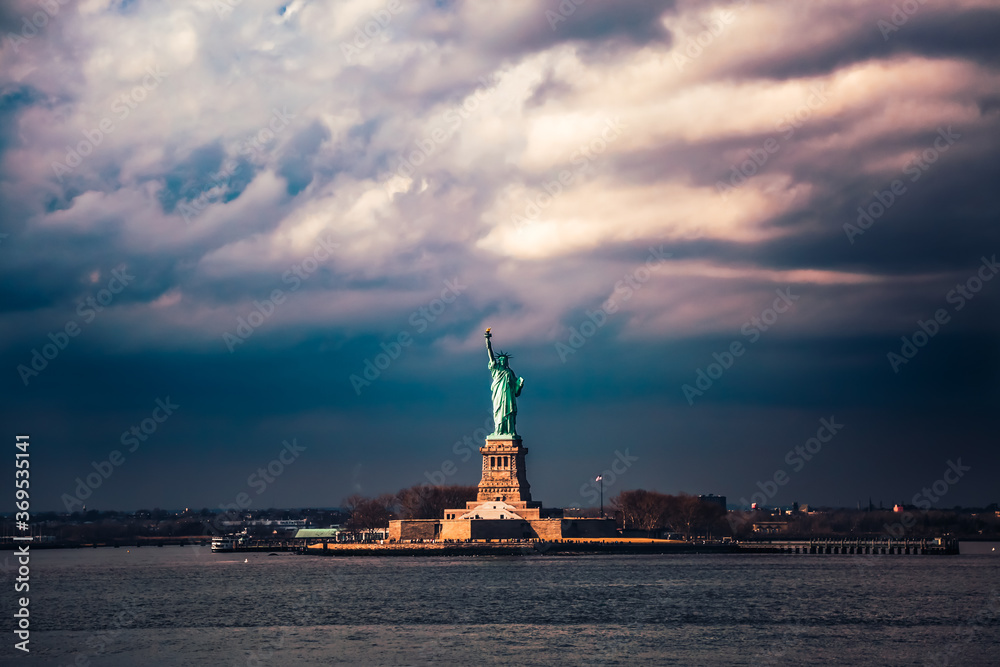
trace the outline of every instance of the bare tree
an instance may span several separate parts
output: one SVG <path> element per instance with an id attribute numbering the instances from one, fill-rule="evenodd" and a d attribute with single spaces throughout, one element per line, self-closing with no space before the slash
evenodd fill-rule
<path id="1" fill-rule="evenodd" d="M 388 527 L 389 521 L 393 518 L 397 500 L 395 494 L 384 494 L 374 498 L 365 498 L 357 493 L 343 500 L 344 508 L 350 513 L 346 528 L 356 539 L 359 533 L 380 529 Z"/>
<path id="2" fill-rule="evenodd" d="M 478 486 L 434 486 L 426 484 L 411 487 L 400 491 L 396 496 L 402 517 L 409 519 L 439 519 L 443 517 L 444 510 L 449 509 L 464 508 L 467 501 L 475 500 L 478 492 Z"/>
<path id="3" fill-rule="evenodd" d="M 710 503 L 690 494 L 682 493 L 676 496 L 671 496 L 669 516 L 669 521 L 674 529 L 684 533 L 686 539 L 690 539 L 695 532 L 711 532 L 725 515 L 725 511 L 718 505 Z"/>
<path id="4" fill-rule="evenodd" d="M 669 502 L 669 496 L 655 492 L 640 489 L 629 491 L 623 491 L 611 499 L 611 506 L 621 518 L 623 528 L 643 530 L 649 532 L 664 528 Z"/>
<path id="5" fill-rule="evenodd" d="M 623 528 L 641 530 L 649 533 L 669 527 L 684 533 L 688 539 L 699 530 L 710 531 L 720 529 L 720 523 L 726 512 L 717 505 L 702 500 L 695 496 L 684 493 L 672 495 L 639 489 L 628 491 L 623 491 L 611 499 L 612 506 L 621 519 Z"/>

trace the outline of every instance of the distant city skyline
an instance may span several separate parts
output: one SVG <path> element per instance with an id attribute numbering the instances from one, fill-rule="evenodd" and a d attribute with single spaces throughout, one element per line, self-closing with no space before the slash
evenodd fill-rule
<path id="1" fill-rule="evenodd" d="M 595 478 L 602 474 L 604 499 L 628 489 L 727 495 L 728 501 L 851 507 L 868 498 L 937 508 L 998 503 L 1000 400 L 1000 238 L 996 159 L 1000 151 L 1000 9 L 985 0 L 920 4 L 844 3 L 795 6 L 777 2 L 451 3 L 84 2 L 63 4 L 13 0 L 0 6 L 0 282 L 0 419 L 10 435 L 30 433 L 32 510 L 225 507 L 245 498 L 250 509 L 339 506 L 347 495 L 392 493 L 419 483 L 477 484 L 491 409 L 484 329 L 526 380 L 517 413 L 533 497 L 553 507 L 596 506 Z"/>
<path id="2" fill-rule="evenodd" d="M 794 511 L 796 504 L 800 511 L 827 510 L 853 510 L 891 512 L 897 507 L 921 509 L 911 503 L 891 503 L 883 501 L 873 501 L 870 508 L 866 502 L 858 500 L 854 506 L 828 506 L 796 501 L 787 504 L 775 505 L 765 505 L 759 509 L 774 511 Z M 82 513 L 94 511 L 101 512 L 113 512 L 129 514 L 158 510 L 165 512 L 184 513 L 199 513 L 206 509 L 214 513 L 225 513 L 227 509 L 216 507 L 145 507 L 118 509 L 109 508 L 105 509 L 84 506 L 77 510 Z M 291 506 L 287 507 L 266 507 L 250 508 L 246 511 L 289 511 L 294 512 L 306 510 L 327 511 L 344 511 L 344 506 Z M 954 511 L 955 509 L 968 510 L 993 508 L 1000 504 L 996 501 L 977 505 L 931 507 L 927 511 Z M 744 506 L 738 503 L 727 502 L 726 506 L 729 511 L 749 510 L 749 506 Z M 597 506 L 565 506 L 557 509 L 597 510 Z M 62 509 L 42 510 L 43 514 L 55 513 L 60 515 L 68 513 Z"/>

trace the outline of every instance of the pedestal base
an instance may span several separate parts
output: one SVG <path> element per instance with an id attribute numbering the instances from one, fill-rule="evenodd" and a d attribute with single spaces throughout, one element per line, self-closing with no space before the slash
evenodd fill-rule
<path id="1" fill-rule="evenodd" d="M 480 448 L 483 459 L 482 475 L 476 502 L 501 501 L 514 505 L 522 502 L 531 503 L 530 486 L 526 478 L 525 457 L 529 450 L 522 445 L 522 439 L 518 436 L 493 436 L 487 438 L 484 446 Z"/>

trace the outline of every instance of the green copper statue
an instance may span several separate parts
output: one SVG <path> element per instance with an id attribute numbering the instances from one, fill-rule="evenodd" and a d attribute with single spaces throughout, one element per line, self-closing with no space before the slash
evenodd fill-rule
<path id="1" fill-rule="evenodd" d="M 523 384 L 523 378 L 518 378 L 509 366 L 509 355 L 501 351 L 495 357 L 491 344 L 491 330 L 487 327 L 485 335 L 489 359 L 489 368 L 492 373 L 492 397 L 495 427 L 493 436 L 512 436 L 517 437 L 515 426 L 517 411 L 516 398 L 520 395 Z"/>

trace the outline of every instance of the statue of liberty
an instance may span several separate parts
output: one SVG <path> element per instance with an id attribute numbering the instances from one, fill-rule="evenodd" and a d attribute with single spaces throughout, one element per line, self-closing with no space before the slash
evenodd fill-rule
<path id="1" fill-rule="evenodd" d="M 523 378 L 518 378 L 509 366 L 510 355 L 501 351 L 495 357 L 491 344 L 491 331 L 487 327 L 485 335 L 489 358 L 489 369 L 492 373 L 492 384 L 491 388 L 495 428 L 492 436 L 510 436 L 517 437 L 515 426 L 517 411 L 516 398 L 520 395 L 523 384 Z"/>

